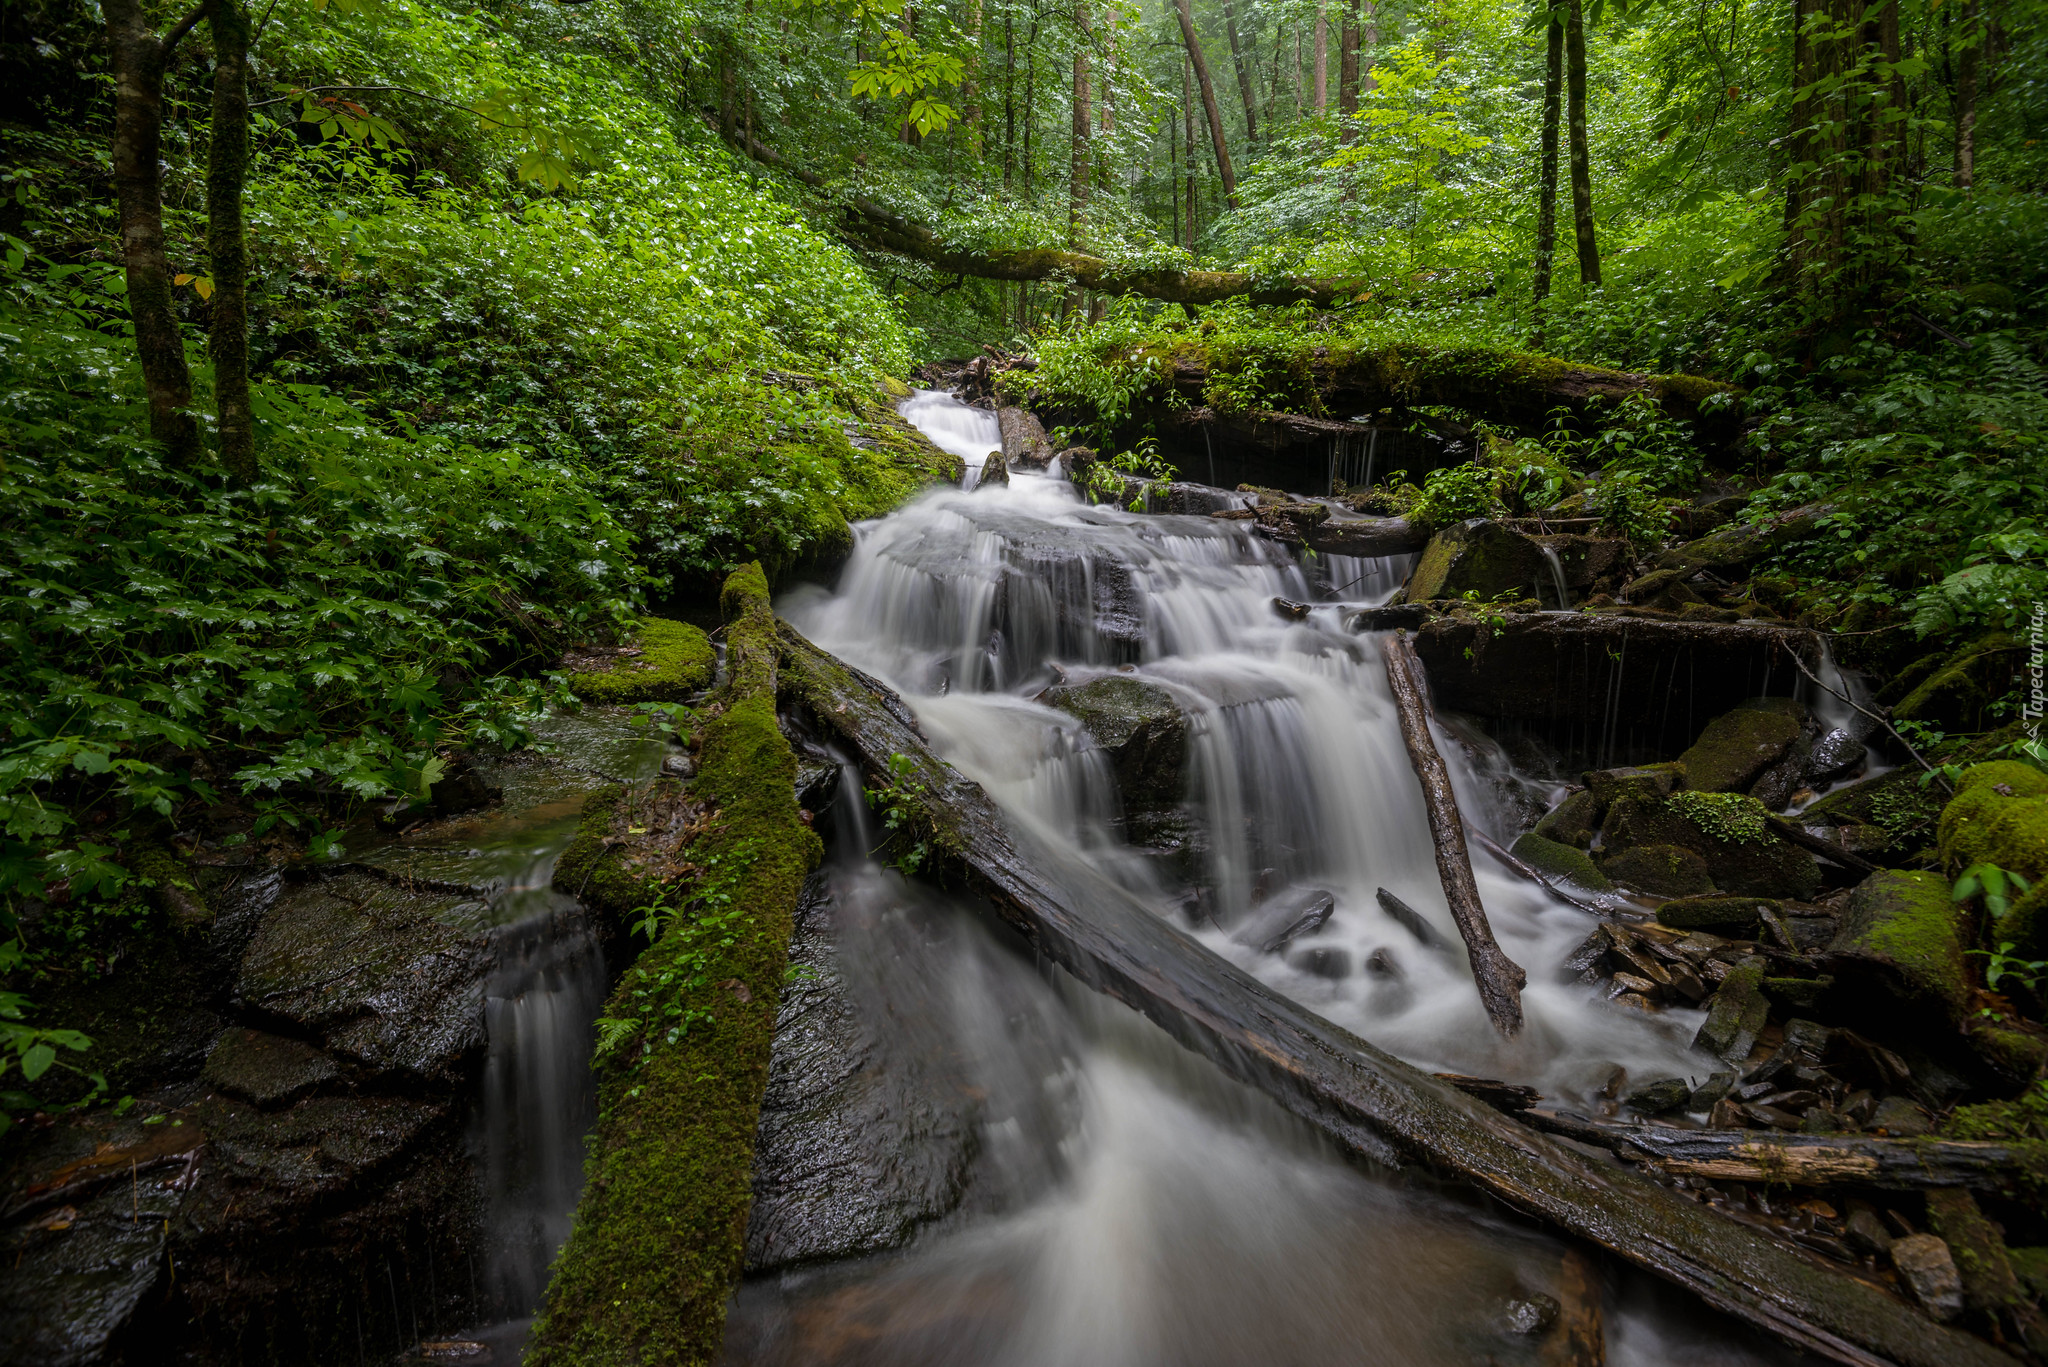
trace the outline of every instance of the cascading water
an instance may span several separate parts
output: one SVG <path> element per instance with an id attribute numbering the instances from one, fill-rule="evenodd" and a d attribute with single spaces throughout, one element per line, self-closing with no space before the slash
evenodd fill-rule
<path id="1" fill-rule="evenodd" d="M 1483 862 L 1476 872 L 1498 939 L 1529 971 L 1524 1034 L 1505 1042 L 1487 1024 L 1462 954 L 1426 945 L 1377 907 L 1381 887 L 1421 910 L 1444 944 L 1456 945 L 1375 640 L 1345 631 L 1339 600 L 1368 599 L 1407 568 L 1363 562 L 1324 570 L 1326 591 L 1304 621 L 1282 620 L 1271 600 L 1316 597 L 1299 564 L 1240 523 L 1088 507 L 1065 482 L 1015 472 L 1008 487 L 939 492 L 864 528 L 837 593 L 797 592 L 781 608 L 818 643 L 898 685 L 940 750 L 991 793 L 1042 870 L 1090 896 L 1137 896 L 1172 917 L 1192 904 L 1156 858 L 1123 842 L 1113 768 L 1074 718 L 1034 700 L 1045 685 L 1119 673 L 1167 691 L 1187 718 L 1198 920 L 1187 932 L 1323 1014 L 1424 1067 L 1522 1080 L 1582 1107 L 1621 1065 L 1636 1077 L 1704 1076 L 1715 1064 L 1689 1047 L 1699 1012 L 1647 1016 L 1608 1007 L 1561 966 L 1590 928 L 1586 918 Z M 734 1363 L 1184 1364 L 1522 1361 L 1525 1344 L 1503 1344 L 1492 1317 L 1503 1296 L 1554 1282 L 1555 1246 L 1493 1220 L 1456 1195 L 1373 1180 L 1263 1098 L 1235 1085 L 1126 1010 L 1060 980 L 1051 990 L 1083 1044 L 1065 1080 L 1080 1100 L 1055 1189 L 1000 1216 L 942 1226 L 891 1259 L 757 1283 L 742 1298 L 727 1347 Z M 1680 1335 L 1669 1307 L 1610 1320 L 1612 1362 L 1756 1362 L 1722 1327 Z M 1263 952 L 1264 926 L 1278 910 L 1327 893 L 1336 908 L 1305 956 Z M 1443 732 L 1461 803 L 1480 826 L 1499 825 L 1505 800 Z M 835 873 L 876 888 L 873 868 Z"/>
<path id="2" fill-rule="evenodd" d="M 986 456 L 1002 447 L 999 425 L 993 413 L 965 405 L 945 391 L 919 390 L 901 404 L 901 415 L 921 429 L 933 444 L 965 461 L 964 490 L 972 491 L 978 484 Z"/>

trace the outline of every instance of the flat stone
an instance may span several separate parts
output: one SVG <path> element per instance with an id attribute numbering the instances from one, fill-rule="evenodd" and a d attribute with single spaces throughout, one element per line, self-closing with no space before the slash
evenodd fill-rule
<path id="1" fill-rule="evenodd" d="M 1890 1096 L 1879 1102 L 1865 1128 L 1892 1138 L 1915 1138 L 1930 1134 L 1933 1129 L 1933 1122 L 1925 1110 L 1904 1097 Z"/>
<path id="2" fill-rule="evenodd" d="M 208 1084 L 266 1108 L 284 1105 L 339 1075 L 332 1058 L 309 1044 L 251 1028 L 231 1027 L 224 1031 L 206 1060 L 202 1076 Z"/>
<path id="3" fill-rule="evenodd" d="M 1628 1093 L 1624 1099 L 1626 1105 L 1643 1114 L 1659 1115 L 1680 1109 L 1690 1101 L 1692 1090 L 1685 1080 L 1673 1077 L 1654 1080 Z"/>
<path id="4" fill-rule="evenodd" d="M 1960 1315 L 1965 1305 L 1962 1283 L 1947 1243 L 1933 1234 L 1917 1234 L 1896 1240 L 1890 1249 L 1893 1265 L 1915 1299 L 1930 1316 L 1940 1322 L 1948 1322 Z"/>

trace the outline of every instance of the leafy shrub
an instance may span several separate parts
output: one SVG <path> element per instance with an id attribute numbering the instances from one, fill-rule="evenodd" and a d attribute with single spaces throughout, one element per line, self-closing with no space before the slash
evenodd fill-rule
<path id="1" fill-rule="evenodd" d="M 1426 476 L 1420 497 L 1407 509 L 1407 516 L 1431 528 L 1444 527 L 1470 519 L 1497 516 L 1502 510 L 1498 495 L 1500 472 L 1481 465 L 1467 464 L 1433 471 Z"/>
<path id="2" fill-rule="evenodd" d="M 1639 472 L 1623 469 L 1604 473 L 1588 494 L 1588 509 L 1600 518 L 1601 527 L 1633 542 L 1654 543 L 1663 539 L 1669 531 L 1672 514 L 1671 502 L 1658 495 L 1645 477 Z"/>

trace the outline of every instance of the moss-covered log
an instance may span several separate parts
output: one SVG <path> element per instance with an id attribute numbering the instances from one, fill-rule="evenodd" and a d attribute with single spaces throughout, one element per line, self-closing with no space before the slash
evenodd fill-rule
<path id="1" fill-rule="evenodd" d="M 1103 881 L 1082 897 L 1045 879 L 1014 845 L 1000 814 L 984 792 L 934 755 L 900 700 L 820 651 L 784 625 L 783 695 L 850 743 L 870 771 L 887 772 L 893 755 L 904 756 L 909 770 L 890 777 L 920 791 L 943 858 L 938 862 L 983 896 L 1043 954 L 1088 984 L 1141 1012 L 1181 1042 L 1362 1155 L 1393 1164 L 1415 1159 L 1455 1174 L 1522 1212 L 1600 1245 L 1698 1295 L 1707 1303 L 1824 1357 L 1865 1367 L 1992 1367 L 2012 1361 L 1985 1341 L 1935 1323 L 1893 1294 L 1670 1190 L 1545 1138 L 1283 998 Z"/>
<path id="2" fill-rule="evenodd" d="M 754 1146 L 797 897 L 822 851 L 794 800 L 795 758 L 779 729 L 775 709 L 775 625 L 759 565 L 735 573 L 726 586 L 730 672 L 719 714 L 706 725 L 693 797 L 710 809 L 703 833 L 687 849 L 692 878 L 670 892 L 680 905 L 654 944 L 623 975 L 601 1019 L 597 1057 L 600 1115 L 572 1235 L 558 1257 L 526 1360 L 532 1367 L 638 1367 L 713 1363 L 720 1356 L 726 1303 L 741 1270 Z"/>

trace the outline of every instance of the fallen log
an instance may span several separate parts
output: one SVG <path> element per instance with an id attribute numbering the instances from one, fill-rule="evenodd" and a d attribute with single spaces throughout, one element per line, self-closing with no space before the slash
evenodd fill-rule
<path id="1" fill-rule="evenodd" d="M 1389 916 L 1406 929 L 1427 949 L 1436 950 L 1448 948 L 1447 944 L 1433 926 L 1418 912 L 1397 896 L 1384 888 L 1376 888 L 1376 900 Z"/>
<path id="2" fill-rule="evenodd" d="M 846 742 L 870 774 L 913 787 L 930 820 L 936 870 L 984 898 L 1042 954 L 1094 989 L 1125 1003 L 1234 1078 L 1259 1089 L 1357 1155 L 1396 1166 L 1414 1159 L 1458 1176 L 1517 1210 L 1597 1244 L 1697 1295 L 1706 1303 L 1806 1350 L 1855 1367 L 2011 1367 L 2011 1360 L 1978 1338 L 1934 1322 L 1883 1289 L 1612 1164 L 1557 1145 L 1286 999 L 1173 927 L 1104 878 L 1079 893 L 1048 881 L 1017 849 L 997 809 L 983 791 L 933 754 L 892 693 L 868 685 L 784 624 L 783 697 Z M 898 754 L 907 773 L 891 772 Z"/>
<path id="3" fill-rule="evenodd" d="M 1319 553 L 1371 558 L 1421 551 L 1432 536 L 1428 528 L 1404 518 L 1371 518 L 1332 520 L 1327 505 L 1309 503 L 1262 508 L 1249 512 L 1257 534 L 1285 545 L 1306 547 Z M 1210 516 L 1235 516 L 1240 510 L 1227 510 Z"/>
<path id="4" fill-rule="evenodd" d="M 1464 827 L 1447 769 L 1429 734 L 1430 714 L 1420 664 L 1405 636 L 1395 635 L 1384 643 L 1386 670 L 1399 713 L 1403 737 L 1422 792 L 1432 832 L 1436 862 L 1447 905 L 1464 941 L 1481 999 L 1496 1029 L 1504 1036 L 1514 1036 L 1522 1026 L 1520 991 L 1528 979 L 1524 970 L 1505 955 L 1494 938 L 1479 896 L 1464 836 Z"/>
<path id="5" fill-rule="evenodd" d="M 1822 858 L 1865 876 L 1882 871 L 1882 867 L 1846 848 L 1810 834 L 1803 826 L 1791 821 L 1773 815 L 1766 818 L 1771 829 L 1788 842 Z"/>
<path id="6" fill-rule="evenodd" d="M 1467 830 L 1475 842 L 1513 872 L 1536 883 L 1556 899 L 1597 916 L 1632 915 L 1631 908 L 1605 908 L 1576 896 L 1558 885 L 1477 827 L 1468 826 Z"/>

